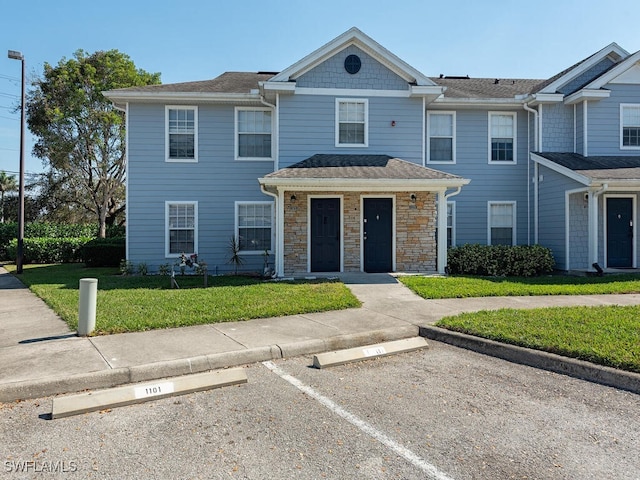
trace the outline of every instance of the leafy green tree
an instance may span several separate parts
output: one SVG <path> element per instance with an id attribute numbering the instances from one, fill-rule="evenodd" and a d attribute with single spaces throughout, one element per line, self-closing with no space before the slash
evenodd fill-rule
<path id="1" fill-rule="evenodd" d="M 18 190 L 15 176 L 11 175 L 7 175 L 5 171 L 0 171 L 0 223 L 4 223 L 5 193 Z"/>
<path id="2" fill-rule="evenodd" d="M 79 49 L 71 60 L 64 58 L 55 66 L 45 63 L 43 76 L 32 83 L 34 87 L 28 94 L 27 107 L 27 122 L 31 132 L 38 138 L 32 153 L 42 159 L 48 170 L 44 180 L 51 180 L 43 193 L 56 198 L 70 210 L 89 212 L 100 226 L 100 236 L 105 237 L 107 224 L 112 224 L 115 218 L 125 210 L 124 184 L 126 172 L 125 155 L 125 132 L 124 113 L 118 110 L 101 93 L 107 90 L 160 83 L 160 74 L 147 72 L 136 68 L 133 62 L 127 55 L 116 50 L 98 51 L 90 55 Z"/>

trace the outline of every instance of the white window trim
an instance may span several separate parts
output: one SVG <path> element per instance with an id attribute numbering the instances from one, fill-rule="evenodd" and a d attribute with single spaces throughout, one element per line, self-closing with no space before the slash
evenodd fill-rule
<path id="1" fill-rule="evenodd" d="M 266 107 L 235 107 L 234 112 L 234 159 L 237 161 L 268 161 L 272 162 L 274 159 L 274 125 L 275 113 L 272 108 Z M 271 151 L 269 157 L 239 157 L 239 142 L 238 119 L 238 111 L 266 111 L 271 112 Z"/>
<path id="2" fill-rule="evenodd" d="M 198 163 L 198 106 L 178 105 L 165 105 L 165 161 L 169 163 Z M 194 158 L 170 158 L 169 153 L 169 144 L 170 146 L 169 137 L 169 110 L 194 110 Z"/>
<path id="3" fill-rule="evenodd" d="M 488 114 L 488 163 L 495 165 L 512 165 L 517 164 L 517 138 L 518 134 L 517 129 L 517 113 L 508 111 L 489 111 Z M 513 117 L 513 161 L 506 161 L 492 160 L 492 138 L 491 119 L 493 115 L 508 116 Z"/>
<path id="4" fill-rule="evenodd" d="M 491 240 L 491 230 L 492 226 L 491 221 L 491 207 L 494 205 L 512 205 L 512 246 L 517 245 L 517 229 L 516 231 L 517 223 L 517 201 L 487 201 L 487 245 L 492 245 Z"/>
<path id="5" fill-rule="evenodd" d="M 431 111 L 427 113 L 427 142 L 426 147 L 427 163 L 432 164 L 456 164 L 456 111 Z M 430 159 L 430 141 L 432 137 L 430 130 L 431 130 L 431 121 L 430 119 L 432 115 L 452 115 L 452 160 L 448 161 L 435 161 Z M 433 137 L 436 138 L 450 138 L 448 137 Z"/>
<path id="6" fill-rule="evenodd" d="M 165 258 L 177 258 L 181 256 L 181 253 L 170 253 L 170 236 L 169 219 L 170 205 L 194 205 L 194 252 L 183 252 L 187 255 L 198 253 L 198 223 L 199 225 L 198 216 L 198 201 L 165 201 Z"/>
<path id="7" fill-rule="evenodd" d="M 239 209 L 240 205 L 271 205 L 271 247 L 268 251 L 269 254 L 273 254 L 275 242 L 275 231 L 276 227 L 275 222 L 275 207 L 274 202 L 270 201 L 235 201 L 234 210 L 235 223 L 234 230 L 236 239 L 239 239 Z M 263 255 L 265 250 L 241 250 L 240 253 L 244 255 Z"/>
<path id="8" fill-rule="evenodd" d="M 335 147 L 342 148 L 363 148 L 368 147 L 368 132 L 369 122 L 368 99 L 356 98 L 335 98 Z M 339 130 L 339 105 L 344 102 L 355 103 L 360 103 L 364 105 L 364 143 L 360 144 L 352 144 L 340 143 L 339 138 L 340 131 Z"/>
<path id="9" fill-rule="evenodd" d="M 451 247 L 455 247 L 456 245 L 456 202 L 454 201 L 449 201 L 448 200 L 447 205 L 451 205 L 452 209 L 452 213 L 451 216 L 452 220 L 451 229 Z M 447 226 L 447 230 L 449 228 L 448 224 Z"/>
<path id="10" fill-rule="evenodd" d="M 627 107 L 636 108 L 640 108 L 640 104 L 622 103 L 624 104 L 620 104 L 620 113 L 619 136 L 619 144 L 621 150 L 640 150 L 640 146 L 627 146 L 623 145 L 623 130 L 624 126 L 623 121 L 623 116 L 624 108 Z"/>

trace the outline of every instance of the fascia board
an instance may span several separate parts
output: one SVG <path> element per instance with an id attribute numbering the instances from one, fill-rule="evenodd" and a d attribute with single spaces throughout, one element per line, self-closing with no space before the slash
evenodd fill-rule
<path id="1" fill-rule="evenodd" d="M 629 53 L 614 42 L 602 49 L 568 72 L 544 88 L 538 93 L 554 93 L 561 87 L 593 66 L 608 56 L 612 52 L 622 57 L 627 57 Z"/>
<path id="2" fill-rule="evenodd" d="M 355 45 L 408 82 L 415 82 L 419 85 L 435 86 L 437 84 L 373 40 L 357 28 L 354 27 L 282 71 L 271 79 L 272 82 L 285 82 L 294 80 L 337 53 L 351 45 Z"/>
<path id="3" fill-rule="evenodd" d="M 515 98 L 455 98 L 439 97 L 432 103 L 437 104 L 444 104 L 450 106 L 487 106 L 491 107 L 496 106 L 504 106 L 516 108 L 521 108 L 525 101 Z"/>
<path id="4" fill-rule="evenodd" d="M 592 179 L 588 177 L 578 173 L 570 169 L 532 153 L 531 158 L 533 161 L 580 183 L 587 186 L 590 186 L 592 182 Z"/>
<path id="5" fill-rule="evenodd" d="M 444 179 L 436 180 L 414 179 L 356 179 L 334 178 L 302 178 L 298 179 L 284 178 L 263 178 L 258 179 L 259 183 L 267 187 L 275 187 L 279 189 L 285 188 L 302 190 L 333 191 L 351 191 L 355 190 L 372 191 L 406 191 L 410 190 L 423 191 L 439 191 L 445 189 L 459 187 L 466 185 L 471 181 L 468 179 Z"/>
<path id="6" fill-rule="evenodd" d="M 266 82 L 259 82 L 260 88 L 266 92 L 273 93 L 287 94 L 291 94 L 295 92 L 296 88 L 295 82 L 278 82 L 268 81 Z"/>
<path id="7" fill-rule="evenodd" d="M 101 94 L 115 103 L 135 102 L 142 103 L 171 102 L 218 103 L 232 103 L 236 102 L 251 103 L 260 101 L 260 95 L 256 93 L 236 93 L 238 94 L 228 93 L 194 92 L 126 92 L 106 91 Z"/>
<path id="8" fill-rule="evenodd" d="M 640 51 L 638 51 L 621 62 L 621 63 L 594 80 L 585 87 L 587 89 L 599 89 L 620 75 L 633 66 L 636 62 L 640 61 Z"/>
<path id="9" fill-rule="evenodd" d="M 537 93 L 532 95 L 531 96 L 530 101 L 527 103 L 531 106 L 535 106 L 541 104 L 561 103 L 564 99 L 564 94 L 554 93 Z"/>
<path id="10" fill-rule="evenodd" d="M 567 105 L 572 105 L 581 102 L 585 100 L 599 100 L 605 98 L 609 98 L 611 92 L 608 90 L 596 90 L 584 88 L 566 97 L 563 103 Z"/>

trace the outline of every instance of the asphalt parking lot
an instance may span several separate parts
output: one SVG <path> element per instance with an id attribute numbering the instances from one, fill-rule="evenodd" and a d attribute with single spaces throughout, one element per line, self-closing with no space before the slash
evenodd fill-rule
<path id="1" fill-rule="evenodd" d="M 2 459 L 0 470 L 5 478 L 170 478 L 423 479 L 427 478 L 448 479 L 640 479 L 640 396 L 631 393 L 516 364 L 431 341 L 426 350 L 321 370 L 310 368 L 312 357 L 301 357 L 247 366 L 248 384 L 50 421 L 51 398 L 0 405 L 0 440 Z"/>

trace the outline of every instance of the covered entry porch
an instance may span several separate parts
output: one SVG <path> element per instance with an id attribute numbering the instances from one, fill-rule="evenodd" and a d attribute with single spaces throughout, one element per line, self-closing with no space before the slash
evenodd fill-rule
<path id="1" fill-rule="evenodd" d="M 384 155 L 315 155 L 303 161 L 277 171 L 259 179 L 263 191 L 276 199 L 276 271 L 279 276 L 301 273 L 332 272 L 426 272 L 443 271 L 446 264 L 446 199 L 457 193 L 468 180 Z"/>

